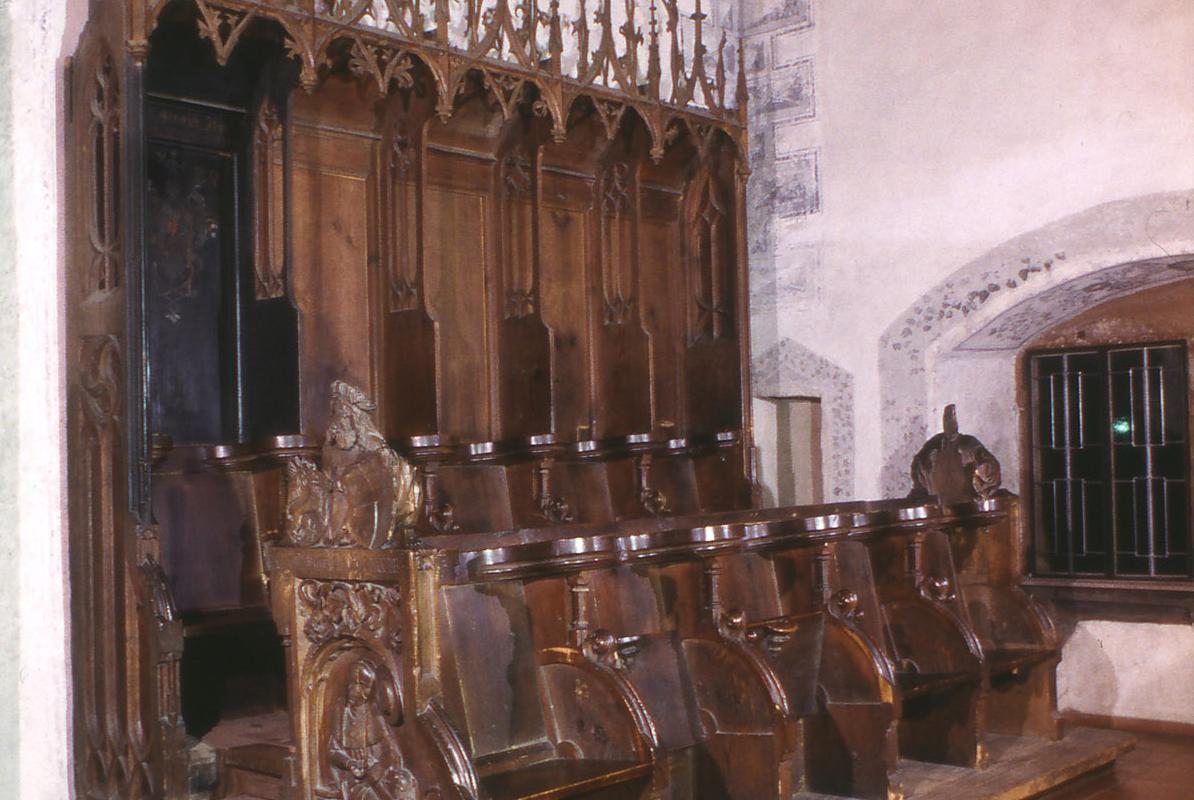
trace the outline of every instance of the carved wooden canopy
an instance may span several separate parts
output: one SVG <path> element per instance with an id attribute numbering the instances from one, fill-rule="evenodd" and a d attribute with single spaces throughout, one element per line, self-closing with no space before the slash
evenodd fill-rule
<path id="1" fill-rule="evenodd" d="M 381 93 L 413 85 L 416 61 L 433 77 L 437 113 L 444 121 L 452 116 L 455 97 L 465 89 L 469 74 L 478 71 L 508 117 L 521 100 L 530 100 L 536 113 L 551 120 L 552 134 L 558 140 L 565 138 L 571 106 L 582 96 L 588 96 L 612 128 L 628 108 L 640 116 L 651 134 L 653 158 L 662 158 L 673 123 L 681 120 L 699 135 L 719 127 L 737 143 L 740 162 L 745 165 L 747 92 L 743 48 L 739 40 L 728 57 L 725 31 L 710 49 L 701 0 L 696 0 L 693 12 L 684 16 L 675 0 L 571 0 L 567 9 L 557 0 L 333 0 L 185 0 L 196 7 L 200 35 L 212 42 L 218 62 L 226 63 L 244 32 L 257 22 L 274 22 L 282 28 L 286 49 L 301 65 L 299 82 L 311 92 L 329 68 L 344 63 L 356 74 L 374 79 Z M 149 51 L 149 37 L 169 0 L 129 0 L 129 49 L 135 58 L 143 58 Z"/>

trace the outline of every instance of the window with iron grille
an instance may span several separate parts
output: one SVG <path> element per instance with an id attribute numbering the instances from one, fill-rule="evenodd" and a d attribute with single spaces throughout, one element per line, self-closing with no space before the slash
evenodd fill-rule
<path id="1" fill-rule="evenodd" d="M 1191 559 L 1186 348 L 1184 344 L 1152 344 L 1141 346 L 1110 346 L 1031 353 L 1028 360 L 1031 395 L 1034 537 L 1036 574 L 1156 578 L 1191 575 Z"/>

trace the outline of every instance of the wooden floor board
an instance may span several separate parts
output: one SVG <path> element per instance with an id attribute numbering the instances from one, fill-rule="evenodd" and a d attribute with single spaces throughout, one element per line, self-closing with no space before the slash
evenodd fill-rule
<path id="1" fill-rule="evenodd" d="M 982 770 L 903 760 L 897 774 L 907 800 L 1023 800 L 1034 797 L 1082 776 L 1105 768 L 1133 747 L 1135 736 L 1108 730 L 1072 727 L 1061 742 L 1052 742 L 1024 737 L 989 736 L 987 744 L 991 754 L 990 766 Z M 824 800 L 825 795 L 803 793 L 796 795 L 794 800 Z"/>

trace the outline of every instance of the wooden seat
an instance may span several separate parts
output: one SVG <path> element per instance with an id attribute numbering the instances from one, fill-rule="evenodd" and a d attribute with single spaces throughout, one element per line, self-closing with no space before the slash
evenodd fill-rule
<path id="1" fill-rule="evenodd" d="M 927 540 L 926 559 L 930 564 L 941 564 L 955 576 L 958 612 L 964 615 L 982 645 L 988 673 L 989 698 L 988 725 L 993 732 L 1020 735 L 1032 735 L 1056 741 L 1063 734 L 1057 714 L 1056 667 L 1061 655 L 1056 632 L 1047 612 L 1020 588 L 1011 526 L 1020 509 L 1010 498 L 1000 497 L 953 507 L 941 531 Z"/>
<path id="2" fill-rule="evenodd" d="M 585 796 L 597 790 L 646 779 L 650 772 L 652 765 L 630 762 L 565 759 L 552 759 L 524 767 L 491 774 L 481 779 L 481 783 L 485 796 L 494 800 L 550 800 L 557 798 Z"/>

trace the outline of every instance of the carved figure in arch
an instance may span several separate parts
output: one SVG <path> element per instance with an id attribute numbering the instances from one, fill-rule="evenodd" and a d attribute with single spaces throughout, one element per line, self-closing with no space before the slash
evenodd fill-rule
<path id="1" fill-rule="evenodd" d="M 286 514 L 286 540 L 299 546 L 356 546 L 377 548 L 395 545 L 398 528 L 413 526 L 421 506 L 421 486 L 414 467 L 390 448 L 370 416 L 377 407 L 361 390 L 342 381 L 332 383 L 330 414 L 325 445 L 322 451 L 322 470 L 307 459 L 297 458 L 288 465 L 288 488 Z"/>
<path id="2" fill-rule="evenodd" d="M 390 719 L 402 720 L 401 702 L 393 688 L 379 680 L 379 670 L 369 659 L 361 658 L 348 669 L 343 698 L 332 719 L 326 743 L 330 782 L 316 789 L 317 797 L 341 800 L 414 800 L 417 796 L 417 782 L 412 773 L 403 767 L 403 760 Z M 382 707 L 384 693 L 386 702 L 397 707 L 388 715 Z"/>
<path id="3" fill-rule="evenodd" d="M 936 495 L 942 504 L 953 504 L 991 498 L 1000 492 L 1001 472 L 999 462 L 976 437 L 960 433 L 957 420 L 956 405 L 950 404 L 945 408 L 943 416 L 943 431 L 930 438 L 915 456 L 911 468 L 913 487 L 909 497 Z"/>

